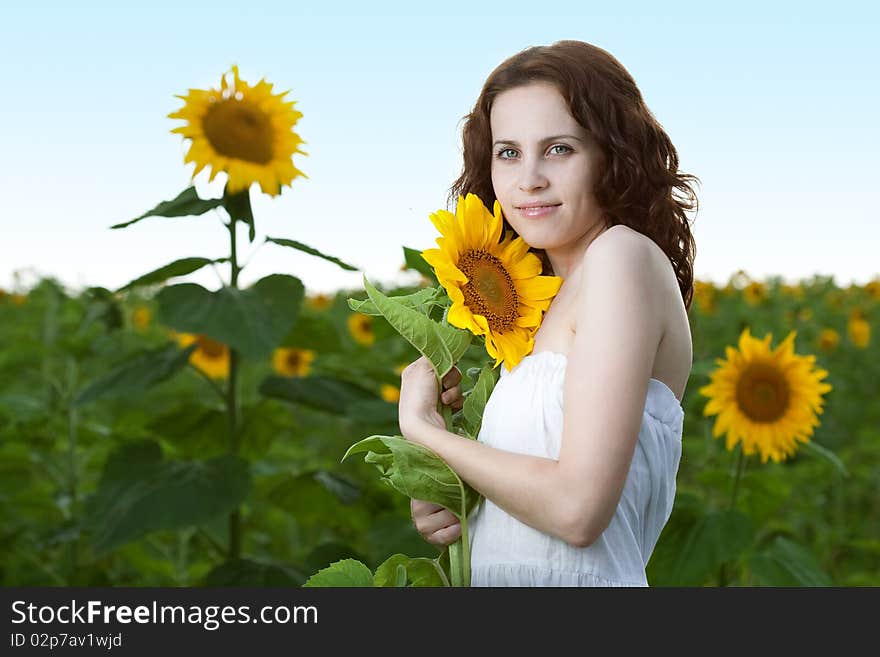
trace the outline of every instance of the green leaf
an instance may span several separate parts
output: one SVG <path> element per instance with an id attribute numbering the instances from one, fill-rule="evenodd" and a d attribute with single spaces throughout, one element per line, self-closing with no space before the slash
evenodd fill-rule
<path id="1" fill-rule="evenodd" d="M 302 587 L 373 587 L 373 573 L 366 565 L 356 559 L 345 559 L 334 563 L 313 575 L 304 583 Z"/>
<path id="2" fill-rule="evenodd" d="M 844 463 L 838 456 L 828 449 L 812 440 L 810 440 L 805 443 L 801 444 L 803 450 L 826 460 L 834 466 L 843 477 L 848 477 L 849 473 Z"/>
<path id="3" fill-rule="evenodd" d="M 233 223 L 237 221 L 242 221 L 249 226 L 249 242 L 252 243 L 255 237 L 255 226 L 253 213 L 250 198 L 249 188 L 237 193 L 229 195 L 227 192 L 228 187 L 224 189 L 224 195 L 222 199 L 223 206 L 229 215 Z"/>
<path id="4" fill-rule="evenodd" d="M 114 225 L 109 228 L 113 229 L 124 228 L 150 216 L 173 217 L 200 215 L 221 205 L 224 199 L 199 199 L 194 186 L 184 191 L 172 200 L 159 203 L 155 208 L 136 218 L 127 222 Z"/>
<path id="5" fill-rule="evenodd" d="M 496 369 L 488 362 L 481 369 L 476 383 L 464 401 L 462 409 L 462 427 L 470 438 L 475 439 L 479 434 L 485 407 L 497 381 Z"/>
<path id="6" fill-rule="evenodd" d="M 443 506 L 460 519 L 474 508 L 482 496 L 467 484 L 433 451 L 398 436 L 386 436 L 376 435 L 364 439 L 350 446 L 342 460 L 353 454 L 365 452 L 365 462 L 374 464 L 379 470 L 384 480 L 395 489 L 412 499 L 426 500 Z"/>
<path id="7" fill-rule="evenodd" d="M 111 454 L 105 465 L 97 491 L 86 502 L 86 517 L 96 552 L 102 553 L 154 530 L 178 529 L 208 521 L 230 512 L 242 502 L 250 489 L 250 474 L 248 464 L 240 458 L 224 456 L 204 461 L 163 461 L 161 449 L 154 441 L 141 441 L 123 445 Z"/>
<path id="8" fill-rule="evenodd" d="M 462 330 L 445 323 L 437 323 L 415 310 L 408 308 L 394 299 L 386 296 L 373 287 L 364 275 L 364 286 L 368 295 L 377 308 L 391 325 L 397 331 L 431 362 L 439 379 L 445 376 L 458 361 L 470 345 L 472 334 L 468 331 Z"/>
<path id="9" fill-rule="evenodd" d="M 210 587 L 301 587 L 305 580 L 305 576 L 294 568 L 271 564 L 266 564 L 245 559 L 238 559 L 222 563 L 210 571 L 204 578 L 200 585 Z"/>
<path id="10" fill-rule="evenodd" d="M 679 551 L 678 556 L 673 565 L 673 581 L 685 586 L 699 586 L 724 563 L 736 560 L 752 544 L 754 537 L 754 528 L 750 517 L 736 510 L 727 510 L 706 514 L 692 527 Z"/>
<path id="11" fill-rule="evenodd" d="M 237 350 L 246 357 L 256 359 L 265 358 L 276 348 L 291 329 L 299 315 L 304 289 L 299 279 L 288 275 L 274 274 L 257 281 L 251 288 L 242 290 L 226 286 L 213 293 L 196 284 L 186 283 L 163 288 L 156 296 L 159 304 L 158 321 L 179 331 L 204 334 Z"/>
<path id="12" fill-rule="evenodd" d="M 374 587 L 404 587 L 408 585 L 414 587 L 440 587 L 449 586 L 446 576 L 436 559 L 431 559 L 424 557 L 412 558 L 398 552 L 390 557 L 378 567 L 374 576 Z"/>
<path id="13" fill-rule="evenodd" d="M 831 578 L 824 572 L 811 553 L 803 547 L 781 536 L 777 536 L 775 540 L 764 552 L 755 555 L 748 561 L 753 574 L 761 586 L 815 587 L 834 586 Z"/>
<path id="14" fill-rule="evenodd" d="M 186 366 L 190 354 L 197 348 L 196 344 L 190 345 L 183 350 L 173 343 L 138 355 L 132 359 L 118 366 L 105 376 L 88 386 L 74 401 L 74 405 L 83 405 L 101 397 L 108 398 L 116 398 L 126 396 L 137 398 L 146 390 L 166 380 Z"/>
<path id="15" fill-rule="evenodd" d="M 295 325 L 283 340 L 281 346 L 313 350 L 323 355 L 342 352 L 342 342 L 334 325 L 328 314 L 315 315 L 304 312 L 299 315 Z"/>
<path id="16" fill-rule="evenodd" d="M 437 278 L 432 266 L 421 256 L 421 250 L 414 249 L 409 247 L 403 247 L 405 263 L 408 268 L 413 269 L 421 273 L 429 279 L 434 286 L 439 285 L 439 281 Z"/>
<path id="17" fill-rule="evenodd" d="M 443 302 L 437 299 L 441 293 L 437 288 L 429 287 L 407 295 L 387 297 L 406 307 L 411 308 L 427 316 L 431 309 L 436 306 L 443 306 Z M 373 316 L 380 316 L 383 314 L 376 306 L 371 299 L 362 300 L 349 298 L 347 301 L 349 308 L 354 311 Z"/>
<path id="18" fill-rule="evenodd" d="M 265 241 L 273 243 L 282 246 L 293 248 L 318 257 L 334 263 L 346 270 L 351 271 L 362 271 L 359 268 L 344 262 L 337 258 L 323 253 L 309 246 L 297 241 L 291 239 L 267 237 Z"/>
<path id="19" fill-rule="evenodd" d="M 138 278 L 133 280 L 124 286 L 118 289 L 117 292 L 125 291 L 137 287 L 163 282 L 170 278 L 181 276 L 194 272 L 209 264 L 227 262 L 229 258 L 225 258 L 212 259 L 197 257 L 191 257 L 180 259 L 168 264 Z"/>
<path id="20" fill-rule="evenodd" d="M 337 414 L 350 414 L 357 403 L 370 402 L 378 399 L 374 393 L 351 382 L 322 376 L 298 377 L 286 377 L 270 376 L 263 381 L 258 390 L 264 396 L 302 404 L 325 411 Z"/>

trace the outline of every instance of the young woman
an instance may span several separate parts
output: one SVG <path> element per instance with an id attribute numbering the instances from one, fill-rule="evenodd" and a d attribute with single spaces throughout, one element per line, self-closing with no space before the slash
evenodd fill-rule
<path id="1" fill-rule="evenodd" d="M 464 169 L 450 191 L 450 199 L 475 192 L 490 209 L 497 198 L 504 214 L 504 229 L 515 231 L 541 258 L 544 274 L 563 278 L 535 336 L 533 350 L 510 371 L 504 368 L 486 406 L 478 442 L 447 432 L 436 408 L 439 391 L 430 363 L 421 357 L 402 372 L 399 419 L 402 435 L 433 450 L 486 499 L 469 518 L 472 586 L 647 586 L 645 567 L 673 506 L 681 447 L 683 412 L 681 402 L 693 363 L 688 313 L 692 296 L 695 246 L 685 211 L 697 210 L 692 176 L 678 172 L 678 156 L 672 143 L 646 106 L 632 77 L 611 54 L 581 41 L 560 41 L 550 46 L 525 49 L 492 71 L 463 127 Z M 411 507 L 416 528 L 429 543 L 444 547 L 461 537 L 461 526 L 449 510 L 414 499 Z M 446 375 L 441 400 L 456 409 L 462 405 L 459 370 Z"/>

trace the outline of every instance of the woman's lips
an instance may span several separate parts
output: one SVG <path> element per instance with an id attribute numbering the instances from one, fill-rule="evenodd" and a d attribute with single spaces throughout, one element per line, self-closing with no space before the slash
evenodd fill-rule
<path id="1" fill-rule="evenodd" d="M 525 216 L 530 217 L 538 217 L 550 214 L 556 210 L 560 205 L 553 205 L 551 206 L 543 206 L 523 208 L 519 208 L 520 212 Z"/>

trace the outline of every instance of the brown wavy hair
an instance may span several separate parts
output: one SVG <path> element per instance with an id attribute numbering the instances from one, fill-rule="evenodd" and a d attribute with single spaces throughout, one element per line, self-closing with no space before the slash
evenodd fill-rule
<path id="1" fill-rule="evenodd" d="M 594 191 L 606 227 L 623 224 L 651 238 L 664 252 L 673 266 L 686 309 L 690 309 L 693 293 L 693 264 L 696 247 L 686 212 L 698 210 L 698 200 L 691 183 L 700 179 L 678 171 L 678 154 L 669 137 L 647 107 L 633 78 L 618 60 L 605 50 L 581 41 L 563 40 L 550 45 L 530 47 L 505 60 L 489 75 L 471 112 L 463 118 L 463 171 L 449 190 L 447 209 L 460 197 L 474 192 L 491 209 L 496 199 L 491 179 L 491 139 L 490 112 L 495 98 L 500 92 L 535 82 L 551 82 L 566 100 L 570 112 L 577 122 L 594 136 L 604 156 L 604 163 Z M 551 264 L 543 249 L 531 249 L 542 259 L 544 275 L 554 275 Z M 517 233 L 504 218 L 504 230 Z"/>

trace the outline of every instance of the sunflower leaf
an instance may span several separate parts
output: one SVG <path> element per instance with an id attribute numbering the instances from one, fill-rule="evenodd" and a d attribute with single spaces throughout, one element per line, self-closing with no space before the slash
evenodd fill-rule
<path id="1" fill-rule="evenodd" d="M 257 359 L 265 357 L 280 344 L 297 320 L 305 288 L 300 280 L 290 275 L 274 274 L 261 279 L 248 289 L 224 287 L 214 293 L 193 283 L 173 285 L 160 290 L 156 297 L 159 304 L 158 320 L 178 331 L 202 334 L 238 350 L 246 357 Z"/>
<path id="2" fill-rule="evenodd" d="M 142 286 L 163 282 L 170 278 L 181 276 L 194 272 L 209 264 L 226 262 L 230 259 L 226 257 L 215 259 L 211 259 L 199 257 L 190 257 L 177 260 L 137 278 L 117 290 L 119 292 Z"/>
<path id="3" fill-rule="evenodd" d="M 411 294 L 391 297 L 387 297 L 405 306 L 414 309 L 426 315 L 434 305 L 443 305 L 436 300 L 438 293 L 437 288 L 425 288 Z M 373 316 L 381 316 L 383 313 L 378 309 L 373 301 L 369 298 L 364 300 L 349 298 L 347 300 L 349 308 L 354 311 Z"/>
<path id="4" fill-rule="evenodd" d="M 486 363 L 479 372 L 479 378 L 464 401 L 462 409 L 463 422 L 462 427 L 471 439 L 476 439 L 479 433 L 486 404 L 497 381 L 495 368 L 490 363 Z"/>
<path id="5" fill-rule="evenodd" d="M 377 308 L 391 325 L 395 329 L 423 355 L 431 362 L 438 377 L 442 379 L 458 361 L 471 343 L 471 333 L 447 324 L 440 324 L 414 310 L 383 294 L 371 285 L 364 275 L 364 285 L 368 295 Z"/>
<path id="6" fill-rule="evenodd" d="M 374 464 L 379 470 L 384 481 L 409 498 L 429 501 L 443 506 L 460 519 L 472 510 L 481 499 L 481 495 L 461 480 L 455 472 L 433 451 L 399 436 L 374 435 L 364 439 L 350 446 L 342 460 L 353 454 L 365 452 L 365 462 Z"/>
<path id="7" fill-rule="evenodd" d="M 128 396 L 136 398 L 147 389 L 166 380 L 186 366 L 190 354 L 197 348 L 196 343 L 183 349 L 173 343 L 138 355 L 119 365 L 110 372 L 90 385 L 76 397 L 73 403 L 78 406 L 88 403 L 100 397 L 111 397 Z"/>
<path id="8" fill-rule="evenodd" d="M 302 587 L 373 587 L 373 572 L 363 563 L 355 559 L 348 558 L 333 563 L 313 575 L 304 583 Z"/>
<path id="9" fill-rule="evenodd" d="M 358 403 L 367 403 L 378 399 L 375 393 L 351 382 L 322 376 L 310 376 L 306 378 L 269 376 L 260 384 L 259 391 L 264 396 L 302 404 L 331 413 L 351 415 Z M 383 400 L 378 400 L 384 405 L 394 411 L 393 407 Z"/>
<path id="10" fill-rule="evenodd" d="M 408 268 L 413 269 L 426 276 L 433 285 L 439 285 L 439 281 L 437 278 L 432 266 L 421 256 L 421 251 L 408 247 L 403 247 L 405 262 Z"/>
<path id="11" fill-rule="evenodd" d="M 812 440 L 802 443 L 803 450 L 825 459 L 831 463 L 843 477 L 848 477 L 849 473 L 844 463 L 836 454 Z"/>
<path id="12" fill-rule="evenodd" d="M 441 587 L 449 585 L 443 572 L 436 559 L 432 559 L 425 557 L 411 557 L 397 552 L 390 557 L 377 568 L 374 577 L 374 587 L 404 587 L 408 584 L 413 587 Z"/>
<path id="13" fill-rule="evenodd" d="M 811 587 L 832 586 L 833 582 L 808 550 L 782 536 L 777 536 L 774 541 L 765 551 L 750 558 L 749 565 L 760 586 Z"/>
<path id="14" fill-rule="evenodd" d="M 86 524 L 91 533 L 96 552 L 102 553 L 154 530 L 180 528 L 205 522 L 227 513 L 240 504 L 249 491 L 251 482 L 248 464 L 239 458 L 226 455 L 203 461 L 164 461 L 159 443 L 151 441 L 140 441 L 123 445 L 111 454 L 104 467 L 97 491 L 86 502 Z"/>
<path id="15" fill-rule="evenodd" d="M 124 228 L 150 216 L 171 217 L 193 216 L 202 214 L 223 204 L 223 199 L 203 199 L 199 198 L 193 186 L 180 193 L 174 200 L 161 202 L 153 209 L 134 219 L 127 222 L 114 225 L 109 228 L 114 229 Z"/>
<path id="16" fill-rule="evenodd" d="M 361 269 L 347 263 L 335 257 L 323 253 L 309 246 L 297 241 L 283 238 L 266 237 L 264 241 L 273 243 L 278 245 L 296 249 L 304 252 L 324 259 L 334 263 L 346 270 L 353 271 L 361 271 Z"/>

